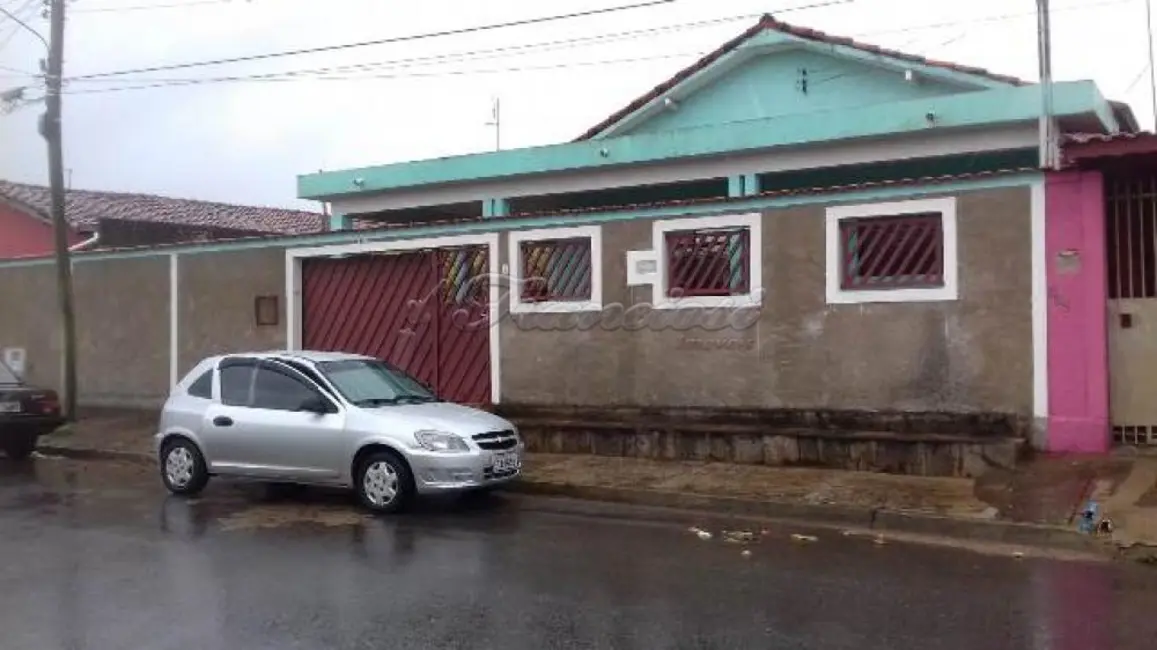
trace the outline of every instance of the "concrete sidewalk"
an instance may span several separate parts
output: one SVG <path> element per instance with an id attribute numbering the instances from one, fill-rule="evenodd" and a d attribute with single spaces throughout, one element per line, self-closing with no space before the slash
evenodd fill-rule
<path id="1" fill-rule="evenodd" d="M 530 454 L 518 489 L 524 492 L 636 504 L 805 521 L 809 523 L 948 536 L 1084 550 L 1125 549 L 1136 555 L 1157 557 L 1157 457 L 1130 456 L 1037 458 L 1013 471 L 993 471 L 978 479 L 903 476 L 836 470 L 693 462 L 667 462 L 615 457 Z M 142 411 L 90 410 L 75 425 L 41 440 L 42 453 L 154 463 L 151 437 L 156 425 L 156 414 Z M 1077 532 L 1080 511 L 1089 499 L 1095 500 L 1113 524 L 1112 538 Z"/>

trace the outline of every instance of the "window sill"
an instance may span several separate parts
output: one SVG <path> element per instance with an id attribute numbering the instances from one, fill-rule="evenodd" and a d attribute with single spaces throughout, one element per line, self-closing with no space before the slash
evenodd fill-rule
<path id="1" fill-rule="evenodd" d="M 523 302 L 514 300 L 510 307 L 510 312 L 514 314 L 547 313 L 572 313 L 601 311 L 604 307 L 597 301 L 555 301 Z"/>
<path id="2" fill-rule="evenodd" d="M 726 308 L 737 309 L 759 307 L 763 304 L 759 295 L 749 294 L 722 296 L 695 296 L 676 298 L 665 297 L 660 299 L 652 306 L 656 309 L 715 309 Z"/>
<path id="3" fill-rule="evenodd" d="M 951 286 L 932 288 L 908 288 L 861 290 L 844 290 L 840 289 L 829 293 L 827 297 L 827 304 L 901 303 L 934 302 L 943 302 L 954 301 L 959 298 L 956 288 Z"/>

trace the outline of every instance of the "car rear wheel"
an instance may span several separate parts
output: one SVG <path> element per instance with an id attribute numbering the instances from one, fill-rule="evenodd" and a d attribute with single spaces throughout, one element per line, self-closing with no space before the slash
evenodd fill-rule
<path id="1" fill-rule="evenodd" d="M 406 463 L 395 453 L 384 451 L 377 451 L 369 454 L 361 463 L 357 474 L 356 489 L 360 501 L 364 507 L 377 514 L 388 514 L 398 512 L 406 506 L 412 495 L 413 489 L 412 475 Z"/>
<path id="2" fill-rule="evenodd" d="M 195 444 L 183 438 L 179 438 L 165 443 L 161 453 L 161 471 L 162 479 L 167 489 L 174 494 L 185 496 L 192 496 L 202 492 L 209 479 L 207 468 L 203 456 Z"/>
<path id="3" fill-rule="evenodd" d="M 13 436 L 3 441 L 3 450 L 10 459 L 17 460 L 24 460 L 30 457 L 37 445 L 37 438 L 34 436 Z"/>

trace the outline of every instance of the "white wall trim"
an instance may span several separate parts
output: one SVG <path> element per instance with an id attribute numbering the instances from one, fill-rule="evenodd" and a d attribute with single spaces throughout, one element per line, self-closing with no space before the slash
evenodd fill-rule
<path id="1" fill-rule="evenodd" d="M 959 298 L 958 271 L 957 201 L 955 197 L 939 198 L 833 206 L 826 209 L 825 243 L 826 247 L 826 296 L 828 304 L 900 303 L 910 302 L 953 301 Z M 872 290 L 845 290 L 841 288 L 841 266 L 839 222 L 844 219 L 882 217 L 938 211 L 942 221 L 944 286 L 933 288 L 915 288 Z"/>
<path id="2" fill-rule="evenodd" d="M 603 308 L 603 279 L 601 226 L 595 225 L 581 227 L 511 231 L 508 237 L 508 258 L 510 266 L 509 280 L 510 313 L 567 313 L 599 311 Z M 522 276 L 523 264 L 521 246 L 522 242 L 573 238 L 588 238 L 591 246 L 591 300 L 581 301 L 550 301 L 526 303 L 521 300 L 521 287 L 524 280 Z"/>
<path id="3" fill-rule="evenodd" d="M 500 234 L 496 233 L 487 233 L 408 240 L 377 241 L 291 249 L 286 249 L 287 339 L 291 350 L 301 347 L 301 260 L 306 258 L 327 257 L 339 257 L 359 254 L 413 251 L 470 245 L 485 245 L 488 249 L 490 284 L 489 290 L 490 346 L 491 401 L 498 405 L 501 395 L 500 385 L 501 371 L 500 336 L 499 330 L 501 276 L 499 272 Z"/>
<path id="4" fill-rule="evenodd" d="M 512 198 L 725 177 L 738 174 L 766 173 L 938 156 L 1035 147 L 1039 144 L 1036 125 L 1012 125 L 997 128 L 964 132 L 928 132 L 908 135 L 776 148 L 760 152 L 704 158 L 678 159 L 663 163 L 594 169 L 501 179 L 396 189 L 372 195 L 348 197 L 331 202 L 334 214 L 357 214 L 417 207 L 477 201 L 490 197 Z"/>
<path id="5" fill-rule="evenodd" d="M 657 270 L 652 287 L 652 307 L 656 309 L 719 308 L 735 308 L 758 307 L 762 304 L 763 293 L 762 280 L 762 214 L 758 212 L 663 220 L 654 221 L 652 227 L 652 248 L 657 264 Z M 749 293 L 740 295 L 673 298 L 668 296 L 667 259 L 665 244 L 666 233 L 673 231 L 703 229 L 728 228 L 745 227 L 749 229 L 750 262 Z"/>
<path id="6" fill-rule="evenodd" d="M 172 252 L 169 256 L 169 289 L 170 293 L 169 316 L 169 354 L 170 358 L 169 369 L 169 377 L 170 389 L 179 382 L 179 354 L 180 350 L 179 339 L 180 298 L 179 289 L 179 255 Z"/>
<path id="7" fill-rule="evenodd" d="M 1031 295 L 1032 317 L 1033 367 L 1033 393 L 1034 415 L 1039 418 L 1047 418 L 1049 413 L 1048 374 L 1048 301 L 1047 274 L 1048 265 L 1047 252 L 1047 198 L 1045 182 L 1042 178 L 1033 183 L 1030 188 L 1031 248 Z"/>

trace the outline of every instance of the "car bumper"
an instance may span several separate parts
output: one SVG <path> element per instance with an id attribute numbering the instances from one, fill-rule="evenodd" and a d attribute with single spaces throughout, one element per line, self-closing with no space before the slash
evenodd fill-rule
<path id="1" fill-rule="evenodd" d="M 521 445 L 508 451 L 518 459 L 514 467 L 498 471 L 495 466 L 496 454 L 506 453 L 482 451 L 469 454 L 453 455 L 422 453 L 412 455 L 409 459 L 418 493 L 432 494 L 465 491 L 499 486 L 518 479 L 521 475 L 523 449 Z"/>
<path id="2" fill-rule="evenodd" d="M 26 436 L 31 435 L 40 436 L 45 435 L 54 431 L 66 422 L 63 418 L 55 416 L 26 416 L 24 417 L 0 418 L 0 436 Z"/>

